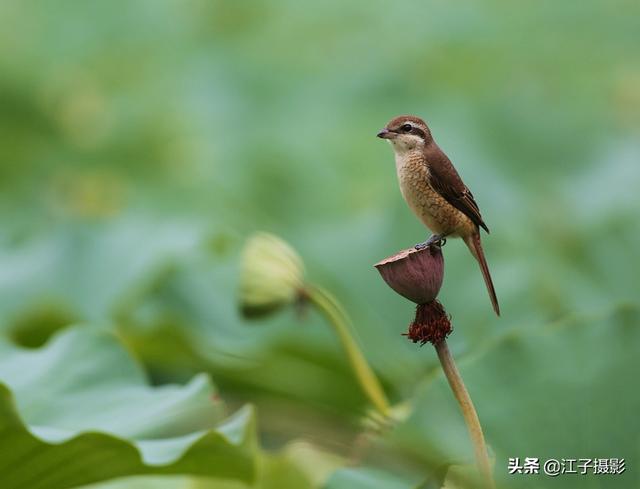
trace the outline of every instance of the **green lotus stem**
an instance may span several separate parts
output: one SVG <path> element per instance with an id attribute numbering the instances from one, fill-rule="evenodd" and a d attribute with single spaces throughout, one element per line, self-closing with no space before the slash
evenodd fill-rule
<path id="1" fill-rule="evenodd" d="M 485 483 L 486 489 L 495 489 L 495 484 L 493 478 L 491 465 L 483 433 L 478 416 L 470 396 L 466 388 L 462 378 L 448 347 L 446 340 L 442 340 L 434 345 L 441 364 L 449 384 L 460 406 L 472 443 L 477 464 Z"/>
<path id="2" fill-rule="evenodd" d="M 325 317 L 332 326 L 337 334 L 347 355 L 351 367 L 363 391 L 377 410 L 385 417 L 390 416 L 390 405 L 378 379 L 367 362 L 352 334 L 351 323 L 347 314 L 339 303 L 328 291 L 316 286 L 309 286 L 305 291 L 308 299 Z"/>

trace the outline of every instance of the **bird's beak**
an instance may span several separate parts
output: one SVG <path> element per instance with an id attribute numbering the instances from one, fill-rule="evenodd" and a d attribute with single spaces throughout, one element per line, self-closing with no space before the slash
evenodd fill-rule
<path id="1" fill-rule="evenodd" d="M 396 134 L 396 133 L 386 128 L 385 128 L 378 132 L 377 137 L 383 139 L 391 139 L 395 138 Z"/>

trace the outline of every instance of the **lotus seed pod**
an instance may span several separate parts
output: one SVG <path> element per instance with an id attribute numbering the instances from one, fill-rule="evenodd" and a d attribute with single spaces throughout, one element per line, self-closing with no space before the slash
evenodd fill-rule
<path id="1" fill-rule="evenodd" d="M 404 250 L 379 262 L 375 266 L 386 283 L 396 292 L 416 304 L 427 304 L 436 298 L 440 290 L 444 274 L 444 262 L 440 246 L 432 245 L 419 250 L 412 248 Z"/>

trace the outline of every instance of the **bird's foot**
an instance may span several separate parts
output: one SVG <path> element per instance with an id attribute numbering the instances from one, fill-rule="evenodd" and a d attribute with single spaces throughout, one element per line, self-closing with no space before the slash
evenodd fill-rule
<path id="1" fill-rule="evenodd" d="M 434 234 L 426 241 L 415 245 L 415 250 L 421 250 L 429 247 L 433 245 L 440 247 L 444 246 L 446 243 L 446 238 L 441 235 Z"/>

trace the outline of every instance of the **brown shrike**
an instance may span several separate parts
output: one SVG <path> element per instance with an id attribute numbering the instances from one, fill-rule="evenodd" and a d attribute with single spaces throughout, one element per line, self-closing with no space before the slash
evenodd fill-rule
<path id="1" fill-rule="evenodd" d="M 395 155 L 396 168 L 402 195 L 414 213 L 434 234 L 429 240 L 416 246 L 421 248 L 442 240 L 447 237 L 461 237 L 478 262 L 495 312 L 500 315 L 498 302 L 481 243 L 480 227 L 489 233 L 472 194 L 465 185 L 449 159 L 435 142 L 427 125 L 422 119 L 414 116 L 400 116 L 391 120 L 376 136 L 388 140 L 392 145 Z"/>

